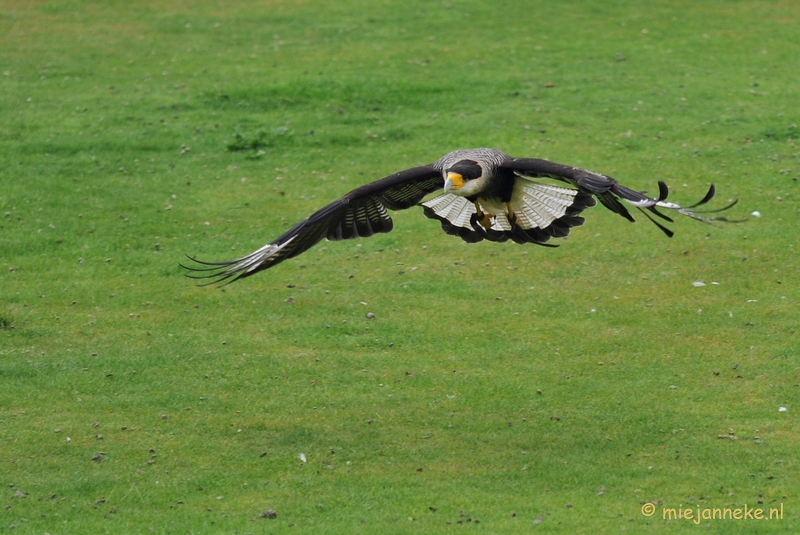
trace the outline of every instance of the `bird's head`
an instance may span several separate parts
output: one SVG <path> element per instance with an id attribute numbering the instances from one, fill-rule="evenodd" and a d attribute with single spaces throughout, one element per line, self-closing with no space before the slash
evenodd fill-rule
<path id="1" fill-rule="evenodd" d="M 474 160 L 465 159 L 459 161 L 444 171 L 445 177 L 444 192 L 466 197 L 477 194 L 485 187 L 486 178 L 483 173 L 483 168 Z"/>

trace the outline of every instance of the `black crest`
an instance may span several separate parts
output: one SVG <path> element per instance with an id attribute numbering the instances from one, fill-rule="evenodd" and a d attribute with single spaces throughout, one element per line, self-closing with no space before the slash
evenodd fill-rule
<path id="1" fill-rule="evenodd" d="M 446 171 L 460 174 L 464 180 L 476 179 L 482 175 L 483 171 L 480 165 L 474 160 L 465 159 L 458 162 L 448 169 Z"/>

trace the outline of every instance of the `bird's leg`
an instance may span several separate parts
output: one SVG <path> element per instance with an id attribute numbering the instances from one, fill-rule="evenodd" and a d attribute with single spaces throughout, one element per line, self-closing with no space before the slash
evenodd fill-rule
<path id="1" fill-rule="evenodd" d="M 485 229 L 487 230 L 491 228 L 492 222 L 491 220 L 493 216 L 492 214 L 488 214 L 483 212 L 479 204 L 475 201 L 476 214 L 475 214 L 477 222 Z"/>
<path id="2" fill-rule="evenodd" d="M 512 229 L 516 227 L 518 219 L 514 212 L 510 202 L 506 203 L 507 218 Z"/>

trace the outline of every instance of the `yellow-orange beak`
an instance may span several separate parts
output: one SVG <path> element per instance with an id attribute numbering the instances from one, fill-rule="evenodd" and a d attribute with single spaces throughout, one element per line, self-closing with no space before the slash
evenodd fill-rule
<path id="1" fill-rule="evenodd" d="M 462 175 L 458 173 L 452 172 L 448 172 L 445 180 L 444 187 L 445 194 L 451 190 L 456 190 L 461 189 L 464 185 L 464 180 Z"/>

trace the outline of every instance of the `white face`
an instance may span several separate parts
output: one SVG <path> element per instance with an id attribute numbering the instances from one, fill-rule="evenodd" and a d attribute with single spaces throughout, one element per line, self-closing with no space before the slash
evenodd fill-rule
<path id="1" fill-rule="evenodd" d="M 444 189 L 445 193 L 451 193 L 455 195 L 466 197 L 476 195 L 482 191 L 487 180 L 487 177 L 483 176 L 473 179 L 464 179 L 463 176 L 457 173 L 449 172 L 446 177 Z"/>
<path id="2" fill-rule="evenodd" d="M 463 160 L 448 168 L 444 173 L 445 182 L 444 187 L 445 193 L 452 193 L 459 196 L 467 197 L 479 194 L 485 187 L 488 177 L 484 174 L 483 169 L 478 163 L 472 160 Z"/>

